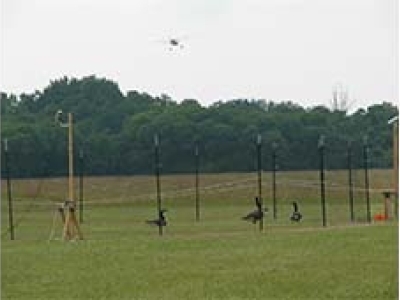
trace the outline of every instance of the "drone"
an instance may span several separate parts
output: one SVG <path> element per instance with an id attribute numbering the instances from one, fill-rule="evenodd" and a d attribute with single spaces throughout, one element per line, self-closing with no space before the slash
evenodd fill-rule
<path id="1" fill-rule="evenodd" d="M 161 43 L 168 46 L 168 48 L 170 51 L 174 50 L 183 49 L 184 47 L 182 40 L 186 38 L 184 37 L 171 37 L 169 38 L 165 38 L 160 40 L 156 40 L 156 42 Z"/>
<path id="2" fill-rule="evenodd" d="M 175 38 L 171 38 L 167 40 L 169 46 L 169 50 L 173 50 L 175 48 L 183 49 L 184 47 L 184 46 L 180 39 Z"/>

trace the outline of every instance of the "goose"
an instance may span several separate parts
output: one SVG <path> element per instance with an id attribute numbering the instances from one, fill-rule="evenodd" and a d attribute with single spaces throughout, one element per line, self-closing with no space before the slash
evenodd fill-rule
<path id="1" fill-rule="evenodd" d="M 262 204 L 259 198 L 257 197 L 255 197 L 255 201 L 256 203 L 257 209 L 247 214 L 246 216 L 242 217 L 243 220 L 250 221 L 254 224 L 256 224 L 256 222 L 261 220 L 264 216 L 264 212 L 267 212 L 267 209 L 263 209 L 262 206 Z"/>
<path id="2" fill-rule="evenodd" d="M 302 219 L 302 214 L 299 212 L 298 207 L 298 203 L 295 201 L 292 202 L 293 208 L 293 212 L 290 218 L 291 221 L 298 222 Z"/>
<path id="3" fill-rule="evenodd" d="M 161 209 L 159 212 L 159 217 L 158 219 L 150 220 L 146 220 L 146 223 L 150 225 L 156 225 L 160 227 L 162 226 L 166 226 L 167 225 L 167 221 L 165 216 L 164 215 L 165 211 L 166 212 L 168 211 L 165 209 Z"/>

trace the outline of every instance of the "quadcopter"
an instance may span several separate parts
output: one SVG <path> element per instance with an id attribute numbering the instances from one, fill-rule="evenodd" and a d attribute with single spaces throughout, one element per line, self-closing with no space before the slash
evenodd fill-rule
<path id="1" fill-rule="evenodd" d="M 170 51 L 174 50 L 183 49 L 184 47 L 184 45 L 182 41 L 182 38 L 172 37 L 174 38 L 170 38 L 159 40 L 156 42 L 160 42 L 168 46 L 168 48 Z"/>
<path id="2" fill-rule="evenodd" d="M 182 48 L 183 46 L 181 42 L 179 42 L 181 41 L 175 38 L 171 38 L 170 40 L 169 38 L 169 44 L 172 46 L 178 46 Z"/>
<path id="3" fill-rule="evenodd" d="M 184 46 L 180 39 L 175 38 L 171 38 L 167 40 L 169 46 L 169 50 L 172 50 L 177 48 L 182 49 L 184 48 Z"/>

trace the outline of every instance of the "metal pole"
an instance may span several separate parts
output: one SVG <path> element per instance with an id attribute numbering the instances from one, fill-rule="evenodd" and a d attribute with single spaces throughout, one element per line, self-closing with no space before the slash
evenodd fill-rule
<path id="1" fill-rule="evenodd" d="M 393 133 L 392 131 L 393 137 L 393 171 L 394 175 L 393 178 L 394 192 L 395 210 L 395 214 L 396 218 L 398 218 L 398 214 L 399 184 L 399 169 L 398 171 L 399 163 L 398 132 L 398 115 L 397 115 L 388 120 L 388 125 L 393 124 Z"/>
<path id="2" fill-rule="evenodd" d="M 195 183 L 196 197 L 195 201 L 196 201 L 195 205 L 196 209 L 196 221 L 199 221 L 200 219 L 200 209 L 199 204 L 200 206 L 199 199 L 199 153 L 198 146 L 196 143 L 195 148 Z"/>
<path id="3" fill-rule="evenodd" d="M 74 194 L 74 179 L 73 158 L 73 118 L 72 113 L 68 113 L 68 127 L 69 131 L 68 138 L 68 142 L 69 168 L 69 200 L 73 202 L 75 205 Z"/>
<path id="4" fill-rule="evenodd" d="M 273 217 L 276 221 L 277 217 L 276 196 L 276 154 L 277 145 L 278 144 L 274 143 L 272 145 L 272 182 L 273 200 Z"/>
<path id="5" fill-rule="evenodd" d="M 258 134 L 257 139 L 257 159 L 258 179 L 258 195 L 261 205 L 262 209 L 263 208 L 262 191 L 262 174 L 261 155 L 261 143 L 262 141 L 261 136 L 262 135 Z M 264 230 L 263 229 L 263 219 L 265 218 L 261 218 L 259 226 L 260 231 Z"/>
<path id="6" fill-rule="evenodd" d="M 83 183 L 84 165 L 84 159 L 83 150 L 81 149 L 79 153 L 80 168 L 79 185 L 79 198 L 80 210 L 79 208 L 80 216 L 80 222 L 83 223 Z"/>
<path id="7" fill-rule="evenodd" d="M 7 182 L 7 188 L 9 215 L 10 240 L 14 240 L 15 238 L 14 233 L 13 212 L 12 200 L 11 187 L 10 173 L 8 159 L 8 141 L 6 138 L 4 141 L 4 161 L 6 174 Z"/>
<path id="8" fill-rule="evenodd" d="M 364 136 L 363 143 L 363 157 L 364 163 L 365 183 L 365 193 L 367 208 L 367 220 L 370 224 L 371 222 L 371 216 L 370 203 L 369 188 L 368 159 L 368 141 L 367 136 Z"/>
<path id="9" fill-rule="evenodd" d="M 325 192 L 325 184 L 324 163 L 324 151 L 325 145 L 324 136 L 322 135 L 321 134 L 318 145 L 320 156 L 320 180 L 321 198 L 322 214 L 323 226 L 326 227 L 326 213 Z"/>
<path id="10" fill-rule="evenodd" d="M 396 218 L 398 217 L 398 213 L 399 187 L 399 159 L 398 138 L 398 118 L 393 124 L 393 160 L 394 180 L 394 185 L 395 193 L 394 197 L 395 205 L 395 214 Z"/>
<path id="11" fill-rule="evenodd" d="M 352 172 L 352 147 L 351 142 L 348 142 L 347 149 L 347 155 L 348 175 L 349 195 L 350 216 L 351 223 L 352 222 L 354 222 L 354 198 L 353 191 Z"/>
<path id="12" fill-rule="evenodd" d="M 157 200 L 157 204 L 158 216 L 160 216 L 161 212 L 161 200 L 160 181 L 160 171 L 159 152 L 159 142 L 158 135 L 154 135 L 155 155 L 155 166 L 156 184 Z M 163 234 L 162 226 L 163 225 L 159 224 L 159 235 Z"/>

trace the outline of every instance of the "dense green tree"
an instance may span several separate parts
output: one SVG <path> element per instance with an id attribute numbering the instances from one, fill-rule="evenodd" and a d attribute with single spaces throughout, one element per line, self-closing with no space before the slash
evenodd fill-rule
<path id="1" fill-rule="evenodd" d="M 255 169 L 255 144 L 257 134 L 261 134 L 263 141 L 263 168 L 269 171 L 272 167 L 271 162 L 272 144 L 277 145 L 278 166 L 281 170 L 304 169 L 314 169 L 318 167 L 317 143 L 320 135 L 325 135 L 327 146 L 327 168 L 346 168 L 346 146 L 352 142 L 355 166 L 361 166 L 361 154 L 363 137 L 368 136 L 371 167 L 387 167 L 391 166 L 392 148 L 391 130 L 386 121 L 398 113 L 398 108 L 388 103 L 377 104 L 350 114 L 343 111 L 329 109 L 323 106 L 304 108 L 290 101 L 277 103 L 258 99 L 238 99 L 217 102 L 205 108 L 195 99 L 186 99 L 179 104 L 165 94 L 156 97 L 133 90 L 123 94 L 116 83 L 107 79 L 89 76 L 79 79 L 66 77 L 53 81 L 42 91 L 18 95 L 1 92 L 1 136 L 9 140 L 10 158 L 12 162 L 12 175 L 23 177 L 46 176 L 59 176 L 67 174 L 67 131 L 54 123 L 54 113 L 60 109 L 74 114 L 75 127 L 75 155 L 81 150 L 85 152 L 87 173 L 96 175 L 111 174 L 144 174 L 153 172 L 154 135 L 159 134 L 163 173 L 194 172 L 194 146 L 198 143 L 201 156 L 201 168 L 204 172 L 251 171 Z"/>

